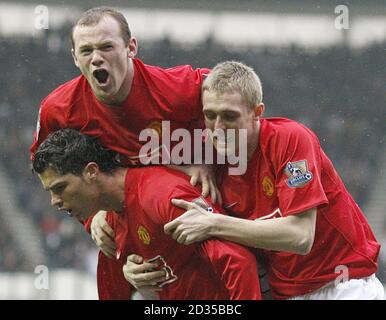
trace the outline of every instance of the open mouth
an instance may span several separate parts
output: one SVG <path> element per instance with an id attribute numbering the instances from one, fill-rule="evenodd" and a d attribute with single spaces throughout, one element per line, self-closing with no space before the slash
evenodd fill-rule
<path id="1" fill-rule="evenodd" d="M 64 213 L 68 215 L 68 216 L 72 216 L 72 210 L 70 209 L 64 208 L 60 208 L 59 210 Z"/>
<path id="2" fill-rule="evenodd" d="M 106 70 L 102 69 L 97 69 L 99 70 L 95 70 L 93 73 L 94 78 L 97 80 L 99 84 L 105 84 L 107 82 L 109 75 L 109 74 Z"/>

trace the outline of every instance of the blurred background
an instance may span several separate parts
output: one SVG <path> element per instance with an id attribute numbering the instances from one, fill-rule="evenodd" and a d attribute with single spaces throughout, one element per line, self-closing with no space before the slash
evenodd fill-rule
<path id="1" fill-rule="evenodd" d="M 317 134 L 323 147 L 336 166 L 348 189 L 364 211 L 379 241 L 383 246 L 379 260 L 378 277 L 386 284 L 386 150 L 385 146 L 386 126 L 386 6 L 385 0 L 319 1 L 218 0 L 206 1 L 173 0 L 167 1 L 146 0 L 128 1 L 65 1 L 14 1 L 0 3 L 0 276 L 0 299 L 97 299 L 95 276 L 97 249 L 81 225 L 51 208 L 48 193 L 44 192 L 36 176 L 31 173 L 28 150 L 33 138 L 40 101 L 55 88 L 79 74 L 71 58 L 69 37 L 71 24 L 82 11 L 94 6 L 107 5 L 122 11 L 139 43 L 138 57 L 146 63 L 166 67 L 184 64 L 211 68 L 218 62 L 231 59 L 242 61 L 253 67 L 262 79 L 267 116 L 282 116 L 296 120 L 312 128 Z"/>

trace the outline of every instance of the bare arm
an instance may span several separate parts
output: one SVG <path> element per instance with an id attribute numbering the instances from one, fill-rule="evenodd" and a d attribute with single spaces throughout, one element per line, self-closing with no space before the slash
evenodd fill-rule
<path id="1" fill-rule="evenodd" d="M 250 220 L 242 219 L 221 215 L 216 215 L 216 223 L 213 231 L 212 236 L 236 242 L 250 247 L 280 251 L 291 252 L 304 255 L 309 253 L 312 247 L 315 233 L 316 215 L 316 209 L 312 209 L 297 215 L 273 219 L 263 220 Z"/>
<path id="2" fill-rule="evenodd" d="M 183 200 L 173 200 L 173 204 L 178 206 L 187 210 L 184 214 L 171 222 L 165 225 L 164 229 L 166 233 L 171 235 L 178 243 L 188 244 L 214 237 L 231 241 L 251 247 L 280 251 L 290 252 L 303 255 L 308 254 L 311 249 L 314 240 L 316 219 L 316 208 L 311 209 L 302 213 L 293 216 L 264 220 L 248 220 L 217 214 L 210 213 L 193 203 L 190 203 Z"/>

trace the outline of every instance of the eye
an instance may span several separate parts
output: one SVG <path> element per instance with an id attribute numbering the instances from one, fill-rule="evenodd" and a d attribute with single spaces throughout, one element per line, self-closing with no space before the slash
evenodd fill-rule
<path id="1" fill-rule="evenodd" d="M 53 193 L 58 195 L 62 193 L 64 190 L 66 186 L 67 185 L 59 185 L 61 186 L 57 186 L 52 189 L 52 191 Z"/>
<path id="2" fill-rule="evenodd" d="M 108 50 L 112 49 L 114 47 L 111 45 L 104 45 L 102 48 L 102 49 L 107 51 Z"/>
<path id="3" fill-rule="evenodd" d="M 82 55 L 86 55 L 90 54 L 92 50 L 90 49 L 83 49 L 80 51 Z"/>
<path id="4" fill-rule="evenodd" d="M 225 112 L 223 115 L 224 122 L 225 121 L 235 121 L 238 117 L 239 115 L 237 113 L 233 112 Z"/>
<path id="5" fill-rule="evenodd" d="M 207 120 L 214 120 L 216 118 L 216 114 L 214 112 L 208 111 L 204 111 L 204 115 Z"/>

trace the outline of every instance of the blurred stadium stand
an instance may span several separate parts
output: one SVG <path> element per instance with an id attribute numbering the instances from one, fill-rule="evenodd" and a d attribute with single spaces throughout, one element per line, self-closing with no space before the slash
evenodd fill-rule
<path id="1" fill-rule="evenodd" d="M 313 129 L 317 134 L 323 147 L 331 158 L 353 196 L 365 211 L 383 246 L 386 246 L 385 192 L 386 184 L 385 140 L 386 132 L 386 99 L 384 63 L 386 43 L 380 43 L 360 49 L 353 49 L 343 45 L 317 50 L 309 50 L 294 46 L 285 48 L 254 46 L 247 46 L 237 50 L 218 44 L 210 37 L 203 42 L 189 47 L 174 43 L 169 37 L 153 41 L 139 40 L 140 48 L 138 56 L 146 63 L 167 67 L 182 64 L 191 64 L 196 67 L 212 67 L 218 62 L 231 59 L 242 61 L 254 67 L 262 79 L 266 106 L 266 116 L 285 116 L 301 122 Z M 50 207 L 49 194 L 43 191 L 37 178 L 31 174 L 28 150 L 36 123 L 40 100 L 60 84 L 79 74 L 70 56 L 67 26 L 57 30 L 47 30 L 43 37 L 0 38 L 0 61 L 1 66 L 0 81 L 1 95 L 0 102 L 0 174 L 6 176 L 5 184 L 0 182 L 0 190 L 8 190 L 9 198 L 19 215 L 28 215 L 28 222 L 22 224 L 32 230 L 17 229 L 18 221 L 10 224 L 10 219 L 18 219 L 13 212 L 4 212 L 9 206 L 0 206 L 0 277 L 16 272 L 32 272 L 37 264 L 44 264 L 51 269 L 62 268 L 74 269 L 92 275 L 95 271 L 96 248 L 81 226 L 67 217 L 63 217 Z M 386 283 L 386 256 L 382 249 L 379 276 Z M 32 241 L 37 252 L 34 260 L 27 255 Z M 26 233 L 38 235 L 39 240 L 27 240 Z M 7 297 L 0 292 L 0 299 Z M 54 293 L 51 298 L 57 297 Z"/>

